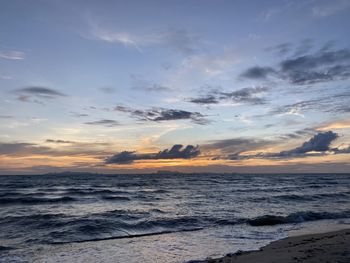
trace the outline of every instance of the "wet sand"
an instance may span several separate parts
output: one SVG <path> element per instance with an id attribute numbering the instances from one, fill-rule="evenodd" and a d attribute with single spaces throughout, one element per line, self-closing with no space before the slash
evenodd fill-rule
<path id="1" fill-rule="evenodd" d="M 350 263 L 350 229 L 349 229 L 339 231 L 319 234 L 315 234 L 291 237 L 274 242 L 264 247 L 260 251 L 244 252 L 240 252 L 217 259 L 210 259 L 204 262 L 211 263 L 280 263 L 294 263 L 298 262 L 317 263 Z"/>

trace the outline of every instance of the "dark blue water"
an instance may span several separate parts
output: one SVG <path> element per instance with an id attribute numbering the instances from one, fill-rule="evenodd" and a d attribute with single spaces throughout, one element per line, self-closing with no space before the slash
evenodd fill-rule
<path id="1" fill-rule="evenodd" d="M 21 261 L 21 254 L 30 248 L 42 246 L 55 246 L 88 242 L 90 247 L 93 242 L 122 239 L 143 240 L 148 236 L 153 235 L 157 237 L 161 235 L 186 235 L 191 236 L 191 242 L 196 243 L 196 237 L 217 229 L 233 228 L 247 230 L 245 234 L 249 236 L 252 231 L 260 231 L 268 229 L 284 229 L 283 225 L 287 226 L 328 219 L 339 220 L 350 218 L 350 174 L 264 175 L 213 174 L 177 175 L 165 174 L 143 175 L 51 174 L 53 175 L 0 176 L 0 255 L 20 255 L 16 260 Z M 198 233 L 188 234 L 190 230 Z"/>

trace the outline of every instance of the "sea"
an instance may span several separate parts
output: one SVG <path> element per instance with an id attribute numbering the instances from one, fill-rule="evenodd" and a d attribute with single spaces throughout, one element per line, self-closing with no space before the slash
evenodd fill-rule
<path id="1" fill-rule="evenodd" d="M 256 250 L 273 241 L 300 233 L 321 232 L 350 227 L 350 174 L 186 174 L 174 173 L 109 175 L 84 173 L 64 173 L 40 175 L 0 175 L 0 262 L 91 262 L 152 263 L 199 262 L 206 259 L 219 257 L 239 251 Z"/>

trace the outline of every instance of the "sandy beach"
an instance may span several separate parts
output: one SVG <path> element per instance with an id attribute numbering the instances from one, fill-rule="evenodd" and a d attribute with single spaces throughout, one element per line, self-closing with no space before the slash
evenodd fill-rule
<path id="1" fill-rule="evenodd" d="M 346 263 L 350 262 L 350 229 L 320 234 L 314 234 L 292 237 L 277 241 L 270 244 L 258 251 L 248 252 L 240 252 L 217 259 L 212 259 L 205 261 L 208 263 L 251 263 L 255 262 L 264 263 L 281 263 L 279 262 L 287 263 L 298 262 L 319 263 L 323 262 L 328 263 Z"/>

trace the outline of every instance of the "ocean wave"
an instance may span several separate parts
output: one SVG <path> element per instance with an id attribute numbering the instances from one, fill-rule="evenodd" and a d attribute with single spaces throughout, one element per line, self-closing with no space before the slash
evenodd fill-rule
<path id="1" fill-rule="evenodd" d="M 193 231 L 203 229 L 202 225 L 198 219 L 190 217 L 185 217 L 183 218 L 164 218 L 156 220 L 146 220 L 130 222 L 115 219 L 111 220 L 111 218 L 97 218 L 89 219 L 89 218 L 66 221 L 63 228 L 58 228 L 50 232 L 42 241 L 43 243 L 58 244 L 67 243 L 86 242 L 111 239 L 131 238 L 169 233 L 185 231 Z"/>
<path id="2" fill-rule="evenodd" d="M 123 201 L 128 201 L 132 200 L 128 197 L 122 196 L 109 195 L 104 196 L 100 197 L 105 200 Z"/>
<path id="3" fill-rule="evenodd" d="M 342 192 L 340 193 L 321 193 L 306 195 L 299 195 L 295 194 L 287 195 L 281 195 L 273 197 L 276 198 L 289 201 L 290 200 L 302 201 L 306 201 L 315 200 L 321 198 L 347 198 L 349 193 L 350 192 Z"/>
<path id="4" fill-rule="evenodd" d="M 279 201 L 277 200 L 286 201 L 316 201 L 316 200 L 328 198 L 329 199 L 333 199 L 338 202 L 338 199 L 345 198 L 349 198 L 350 192 L 348 191 L 349 192 L 329 193 L 325 193 L 305 194 L 287 194 L 277 195 L 257 197 L 254 197 L 250 200 L 258 202 L 262 201 L 266 201 L 267 199 L 271 201 Z"/>
<path id="5" fill-rule="evenodd" d="M 51 198 L 45 198 L 27 197 L 13 198 L 9 197 L 5 198 L 0 198 L 0 205 L 23 204 L 28 204 L 33 205 L 44 204 L 63 203 L 72 202 L 76 200 L 76 199 L 73 198 L 68 196 L 63 196 L 65 197 Z"/>
<path id="6" fill-rule="evenodd" d="M 88 189 L 87 189 L 72 188 L 70 189 L 65 190 L 65 193 L 69 195 L 83 195 L 81 196 L 88 195 L 100 195 L 111 194 L 109 195 L 118 194 L 129 194 L 129 192 L 125 191 L 114 190 L 106 189 L 97 190 L 92 188 Z"/>
<path id="7" fill-rule="evenodd" d="M 336 213 L 322 212 L 302 211 L 304 212 L 299 212 L 293 213 L 287 216 L 266 215 L 251 219 L 247 221 L 248 224 L 254 226 L 262 226 L 282 224 L 293 223 L 299 223 L 309 221 L 313 221 L 327 219 L 331 219 L 350 218 L 350 211 L 340 212 Z"/>

